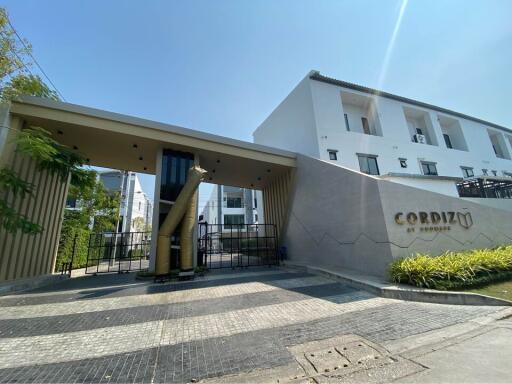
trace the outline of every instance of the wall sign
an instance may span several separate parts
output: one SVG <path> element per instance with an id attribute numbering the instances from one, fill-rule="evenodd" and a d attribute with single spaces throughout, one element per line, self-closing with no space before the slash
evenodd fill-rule
<path id="1" fill-rule="evenodd" d="M 409 213 L 400 212 L 396 213 L 394 217 L 395 223 L 399 225 L 407 225 L 407 232 L 415 232 L 417 227 L 421 232 L 430 231 L 437 231 L 435 232 L 450 230 L 452 225 L 460 225 L 462 228 L 467 229 L 473 225 L 473 220 L 470 212 L 463 212 L 445 211 L 441 212 L 433 211 L 430 212 L 420 211 L 418 212 L 407 212 Z"/>

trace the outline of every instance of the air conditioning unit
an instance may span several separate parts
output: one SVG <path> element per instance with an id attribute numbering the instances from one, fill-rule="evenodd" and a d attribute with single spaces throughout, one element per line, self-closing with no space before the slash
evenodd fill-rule
<path id="1" fill-rule="evenodd" d="M 415 142 L 423 144 L 426 144 L 426 139 L 424 135 L 420 134 L 415 134 L 414 137 Z"/>

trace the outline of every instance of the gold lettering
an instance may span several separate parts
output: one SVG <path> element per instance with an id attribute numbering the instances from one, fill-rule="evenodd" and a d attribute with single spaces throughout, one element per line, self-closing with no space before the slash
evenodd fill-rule
<path id="1" fill-rule="evenodd" d="M 394 219 L 395 219 L 396 224 L 401 225 L 405 224 L 405 223 L 402 219 L 401 221 L 401 217 L 403 214 L 404 213 L 400 212 L 396 214 Z"/>

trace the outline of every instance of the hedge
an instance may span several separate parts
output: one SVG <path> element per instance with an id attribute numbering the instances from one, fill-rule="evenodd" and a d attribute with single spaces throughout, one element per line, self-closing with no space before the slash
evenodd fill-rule
<path id="1" fill-rule="evenodd" d="M 88 245 L 89 241 L 90 231 L 78 228 L 70 227 L 64 227 L 61 233 L 57 257 L 55 270 L 60 271 L 63 263 L 70 263 L 72 256 L 75 236 L 76 234 L 76 243 L 75 254 L 73 258 L 73 269 L 85 267 L 87 262 Z"/>
<path id="2" fill-rule="evenodd" d="M 512 246 L 502 246 L 492 249 L 483 249 L 460 252 L 447 252 L 439 256 L 435 257 L 424 254 L 419 254 L 414 257 L 404 258 L 397 260 L 390 265 L 389 272 L 392 281 L 398 283 L 404 283 L 416 286 L 443 290 L 473 287 L 512 278 Z"/>

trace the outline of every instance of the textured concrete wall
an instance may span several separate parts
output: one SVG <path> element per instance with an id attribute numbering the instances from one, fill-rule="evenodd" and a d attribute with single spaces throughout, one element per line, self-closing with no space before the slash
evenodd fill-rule
<path id="1" fill-rule="evenodd" d="M 386 226 L 380 199 L 377 179 L 327 162 L 303 156 L 297 156 L 298 165 L 295 176 L 295 187 L 291 199 L 291 207 L 287 226 L 284 237 L 284 243 L 287 247 L 290 260 L 295 262 L 318 266 L 336 266 L 377 275 L 383 274 L 392 257 L 387 235 Z"/>
<path id="2" fill-rule="evenodd" d="M 460 250 L 493 247 L 498 245 L 512 243 L 512 215 L 510 211 L 502 210 L 478 204 L 459 198 L 455 198 L 402 185 L 381 181 L 379 187 L 382 204 L 386 220 L 387 230 L 394 258 L 408 256 L 415 253 L 424 252 L 435 256 L 448 250 Z M 403 212 L 405 216 L 409 212 L 414 212 L 419 216 L 418 212 L 424 212 L 428 214 L 425 224 L 418 222 L 412 225 L 405 220 L 405 224 L 399 225 L 395 222 L 395 216 L 397 212 Z M 432 223 L 431 212 L 445 213 L 446 221 L 441 218 L 440 222 L 436 224 Z M 472 223 L 466 223 L 463 216 L 470 215 Z M 454 216 L 451 224 L 449 220 L 449 212 L 453 212 Z M 465 225 L 472 224 L 467 228 L 460 224 L 460 219 Z M 407 231 L 414 228 L 414 232 Z"/>
<path id="3" fill-rule="evenodd" d="M 476 204 L 465 200 L 431 192 L 371 177 L 352 170 L 323 161 L 299 155 L 294 190 L 291 198 L 288 222 L 284 235 L 284 243 L 288 248 L 289 259 L 294 262 L 323 267 L 335 266 L 380 276 L 386 275 L 388 265 L 395 258 L 413 255 L 421 251 L 436 255 L 448 250 L 458 250 L 496 246 L 501 244 L 512 243 L 512 213 Z M 431 219 L 431 212 L 445 213 L 454 212 L 453 222 L 444 223 L 441 216 L 440 222 L 434 225 Z M 409 224 L 405 219 L 408 212 L 414 212 L 418 218 L 416 224 Z M 460 224 L 458 217 L 468 226 L 464 219 L 468 212 L 471 216 L 472 224 L 467 228 Z M 428 222 L 421 223 L 419 218 L 420 212 L 428 213 Z M 400 212 L 404 213 L 400 218 L 403 224 L 396 224 L 395 215 Z"/>

